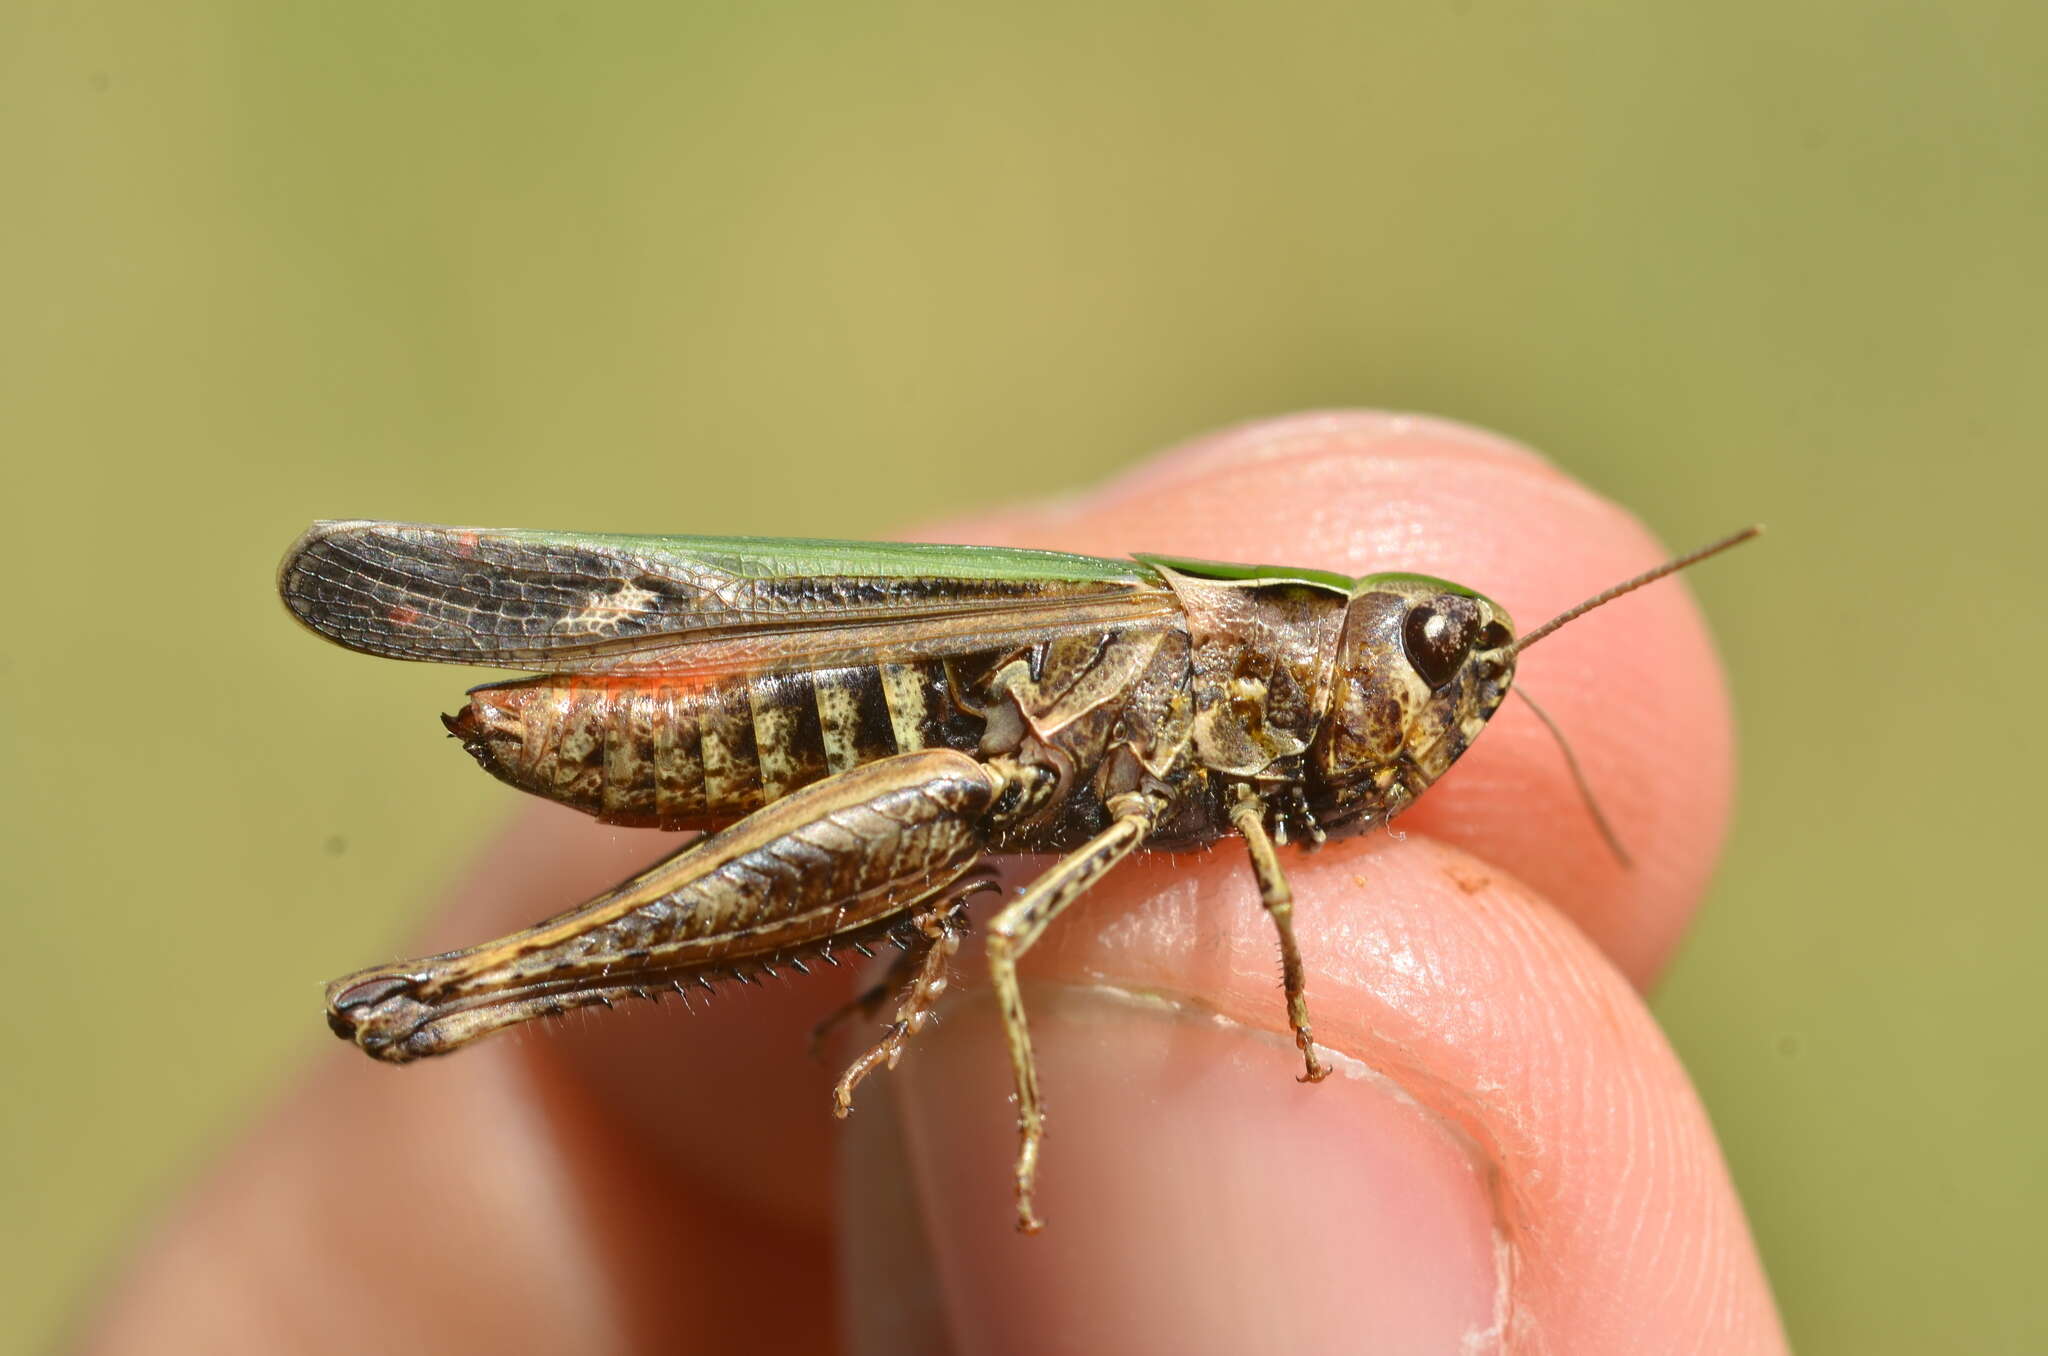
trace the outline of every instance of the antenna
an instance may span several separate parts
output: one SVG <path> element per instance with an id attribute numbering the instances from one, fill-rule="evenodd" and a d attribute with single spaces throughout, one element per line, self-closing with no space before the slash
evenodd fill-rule
<path id="1" fill-rule="evenodd" d="M 1764 528 L 1758 523 L 1701 548 L 1674 558 L 1661 565 L 1599 593 L 1522 636 L 1513 645 L 1517 655 L 1566 624 L 1629 593 L 1760 535 Z"/>
<path id="2" fill-rule="evenodd" d="M 1667 562 L 1604 591 L 1571 608 L 1516 640 L 1513 648 L 1516 655 L 1568 623 L 1620 597 L 1762 534 L 1762 525 L 1753 525 Z M 1610 850 L 1624 867 L 1632 868 L 1634 864 L 1597 801 L 1572 748 L 1557 723 L 1519 683 L 1510 690 L 1525 701 L 1557 742 L 1586 808 Z"/>
<path id="3" fill-rule="evenodd" d="M 1520 684 L 1509 689 L 1527 704 L 1549 731 L 1561 751 L 1584 804 L 1603 838 L 1619 863 L 1626 869 L 1633 869 L 1634 863 L 1601 808 L 1568 741 L 1559 726 L 1541 705 Z"/>

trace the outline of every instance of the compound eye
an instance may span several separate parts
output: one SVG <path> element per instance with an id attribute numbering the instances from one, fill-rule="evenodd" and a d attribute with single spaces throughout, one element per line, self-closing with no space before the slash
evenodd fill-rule
<path id="1" fill-rule="evenodd" d="M 1403 624 L 1403 644 L 1408 661 L 1431 689 L 1443 687 L 1455 677 L 1470 651 L 1474 628 L 1471 619 L 1450 614 L 1425 604 L 1412 607 Z"/>

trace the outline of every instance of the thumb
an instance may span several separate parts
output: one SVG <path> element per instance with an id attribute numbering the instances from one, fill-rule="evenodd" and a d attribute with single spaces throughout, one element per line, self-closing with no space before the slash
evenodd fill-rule
<path id="1" fill-rule="evenodd" d="M 1785 1349 L 1774 1307 L 1706 1118 L 1670 1050 L 1626 980 L 1572 926 L 1511 878 L 1450 847 L 1414 840 L 1347 845 L 1292 862 L 1316 1027 L 1339 1072 L 1322 1085 L 1301 1086 L 1272 976 L 1272 937 L 1240 862 L 1215 853 L 1192 869 L 1166 861 L 1127 867 L 1047 940 L 1026 996 L 1051 1115 L 1039 1183 L 1046 1234 L 1026 1239 L 1009 1230 L 1008 1165 L 1016 1146 L 1001 1033 L 989 1003 L 961 1003 L 897 1074 L 903 1178 L 856 1166 L 852 1180 L 901 1185 L 894 1234 L 883 1254 L 847 1257 L 857 1329 L 902 1323 L 905 1263 L 929 1277 L 926 1317 L 961 1350 L 1362 1350 L 1404 1352 L 1513 1350 L 1778 1352 Z M 894 1284 L 867 1289 L 860 1273 L 885 1260 Z M 858 1153 L 878 1152 L 872 1126 Z"/>

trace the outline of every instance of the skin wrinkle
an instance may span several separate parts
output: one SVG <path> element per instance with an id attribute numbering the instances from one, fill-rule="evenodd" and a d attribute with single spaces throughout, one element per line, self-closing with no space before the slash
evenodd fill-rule
<path id="1" fill-rule="evenodd" d="M 1513 1305 L 1514 1249 L 1503 1231 L 1496 1230 L 1495 1267 L 1496 1304 L 1492 1322 L 1487 1328 L 1469 1333 L 1462 1342 L 1461 1351 L 1465 1356 L 1477 1356 L 1498 1351 L 1512 1325 L 1514 1313 Z"/>

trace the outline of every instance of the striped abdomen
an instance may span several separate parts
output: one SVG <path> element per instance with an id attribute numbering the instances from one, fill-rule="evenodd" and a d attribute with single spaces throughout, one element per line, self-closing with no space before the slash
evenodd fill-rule
<path id="1" fill-rule="evenodd" d="M 730 821 L 835 772 L 903 752 L 940 747 L 974 751 L 983 726 L 956 703 L 947 664 L 933 661 L 746 676 L 554 676 L 478 688 L 462 713 L 445 721 L 483 766 L 507 783 L 622 825 L 701 829 Z M 951 673 L 979 673 L 984 663 L 952 660 Z"/>

